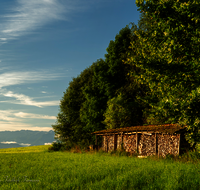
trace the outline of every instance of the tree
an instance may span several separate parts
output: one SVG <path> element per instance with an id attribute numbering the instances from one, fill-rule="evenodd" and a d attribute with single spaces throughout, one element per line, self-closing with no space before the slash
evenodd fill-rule
<path id="1" fill-rule="evenodd" d="M 85 85 L 82 89 L 83 93 L 85 97 L 85 101 L 84 101 L 80 110 L 80 116 L 81 120 L 84 124 L 83 126 L 85 133 L 90 133 L 90 134 L 95 131 L 105 129 L 105 125 L 102 123 L 103 119 L 103 115 L 105 111 L 107 104 L 108 97 L 105 94 L 104 84 L 108 85 L 107 82 L 107 77 L 108 67 L 107 65 L 103 59 L 99 59 L 95 63 L 94 62 L 92 67 L 93 73 L 91 76 L 91 81 L 90 85 Z M 103 83 L 98 82 L 102 79 Z"/>
<path id="2" fill-rule="evenodd" d="M 60 111 L 58 115 L 56 124 L 52 126 L 61 141 L 80 144 L 94 143 L 94 138 L 91 133 L 98 130 L 102 130 L 106 128 L 105 121 L 105 112 L 112 114 L 118 114 L 118 117 L 125 117 L 124 112 L 130 114 L 129 120 L 125 123 L 126 118 L 121 118 L 119 126 L 133 125 L 142 124 L 143 118 L 143 114 L 142 110 L 145 104 L 136 97 L 143 96 L 146 90 L 143 85 L 139 84 L 131 77 L 127 75 L 130 69 L 134 70 L 136 72 L 140 70 L 133 65 L 124 64 L 123 60 L 127 57 L 127 53 L 131 50 L 129 48 L 131 39 L 133 38 L 131 29 L 128 27 L 124 27 L 116 36 L 114 41 L 110 41 L 107 51 L 108 52 L 105 56 L 105 60 L 100 59 L 93 63 L 90 67 L 86 69 L 78 76 L 71 81 L 63 97 L 60 102 Z M 107 107 L 110 103 L 114 103 L 116 98 L 118 106 L 121 101 L 122 110 L 116 109 L 112 113 Z"/>
<path id="3" fill-rule="evenodd" d="M 108 100 L 107 104 L 107 108 L 104 114 L 105 118 L 104 123 L 106 124 L 106 128 L 109 129 L 127 127 L 134 126 L 138 125 L 139 126 L 143 124 L 144 123 L 143 118 L 143 114 L 142 107 L 137 101 L 136 97 L 132 97 L 131 99 L 127 98 L 126 94 L 122 95 L 122 93 L 121 92 L 118 96 Z"/>
<path id="4" fill-rule="evenodd" d="M 136 4 L 145 17 L 144 24 L 149 26 L 144 30 L 139 30 L 134 32 L 138 39 L 130 44 L 134 52 L 138 54 L 130 56 L 126 63 L 133 64 L 145 71 L 142 75 L 134 74 L 138 82 L 148 85 L 151 91 L 152 99 L 151 97 L 148 104 L 152 106 L 151 113 L 152 116 L 157 117 L 157 121 L 160 121 L 168 123 L 179 123 L 187 126 L 188 132 L 187 138 L 192 145 L 200 141 L 200 135 L 199 131 L 200 127 L 200 121 L 198 109 L 200 104 L 199 101 L 199 86 L 200 82 L 199 71 L 200 63 L 199 65 L 200 37 L 200 17 L 199 13 L 200 9 L 200 2 L 195 0 L 180 0 L 176 1 L 172 0 L 136 0 Z M 158 98 L 158 102 L 151 101 L 155 98 Z"/>
<path id="5" fill-rule="evenodd" d="M 116 96 L 118 90 L 124 86 L 129 82 L 127 74 L 130 67 L 130 65 L 125 65 L 123 60 L 126 56 L 129 49 L 131 38 L 131 30 L 128 26 L 120 30 L 119 34 L 117 34 L 114 41 L 111 40 L 107 49 L 107 53 L 105 56 L 105 60 L 98 60 L 94 69 L 94 73 L 91 85 L 84 88 L 84 92 L 86 99 L 81 110 L 81 119 L 85 124 L 86 129 L 92 132 L 96 130 L 101 130 L 106 128 L 105 123 L 103 122 L 105 118 L 104 114 L 107 108 L 107 102 Z"/>
<path id="6" fill-rule="evenodd" d="M 73 79 L 69 84 L 69 85 L 60 102 L 60 110 L 57 117 L 57 121 L 55 125 L 52 125 L 53 128 L 55 132 L 59 139 L 63 142 L 67 142 L 79 144 L 82 143 L 82 145 L 84 140 L 91 136 L 90 135 L 90 134 L 84 132 L 83 128 L 84 124 L 81 120 L 80 115 L 80 111 L 83 104 L 86 99 L 82 90 L 84 86 L 88 86 L 90 85 L 93 72 L 92 71 L 92 66 L 83 71 L 80 75 Z M 88 141 L 90 140 L 89 138 Z M 89 142 L 84 142 L 87 143 Z"/>

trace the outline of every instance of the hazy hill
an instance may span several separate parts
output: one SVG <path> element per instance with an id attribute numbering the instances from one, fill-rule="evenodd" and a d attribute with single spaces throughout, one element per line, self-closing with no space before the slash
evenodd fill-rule
<path id="1" fill-rule="evenodd" d="M 4 131 L 0 132 L 0 142 L 4 142 L 11 141 L 17 142 L 14 144 L 4 144 L 0 143 L 0 148 L 20 147 L 24 146 L 19 144 L 22 144 L 20 143 L 27 144 L 31 144 L 31 146 L 38 145 L 44 145 L 44 143 L 47 143 L 55 141 L 54 137 L 55 135 L 54 131 L 52 130 L 47 132 L 45 131 L 36 131 L 26 130 L 23 130 L 19 131 Z"/>
<path id="2" fill-rule="evenodd" d="M 25 147 L 17 143 L 15 144 L 6 144 L 0 143 L 0 149 L 7 148 L 12 148 L 23 147 Z"/>

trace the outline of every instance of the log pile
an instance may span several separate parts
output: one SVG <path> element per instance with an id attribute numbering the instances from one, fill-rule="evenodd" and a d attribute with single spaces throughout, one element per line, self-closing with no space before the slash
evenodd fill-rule
<path id="1" fill-rule="evenodd" d="M 124 135 L 123 138 L 123 142 L 124 148 L 127 152 L 134 153 L 136 152 L 136 134 L 132 135 Z"/>
<path id="2" fill-rule="evenodd" d="M 102 149 L 105 151 L 109 151 L 107 152 L 114 150 L 114 136 L 103 136 L 102 147 Z"/>
<path id="3" fill-rule="evenodd" d="M 180 135 L 175 134 L 169 135 L 170 134 L 152 133 L 142 133 L 138 134 L 134 133 L 136 134 L 123 134 L 123 136 L 119 135 L 121 134 L 115 135 L 104 135 L 103 138 L 102 145 L 102 149 L 105 151 L 112 151 L 117 148 L 118 149 L 120 149 L 122 144 L 125 151 L 132 153 L 136 153 L 136 149 L 140 155 L 145 156 L 149 156 L 159 154 L 157 155 L 165 157 L 168 154 L 178 155 L 179 154 L 180 144 Z M 115 144 L 116 141 L 116 146 Z"/>
<path id="4" fill-rule="evenodd" d="M 149 135 L 145 134 L 141 134 L 138 145 L 138 153 L 143 156 L 148 156 L 155 155 L 156 153 L 156 136 L 155 134 Z"/>
<path id="5" fill-rule="evenodd" d="M 163 135 L 159 134 L 158 137 L 158 155 L 161 156 L 165 157 L 168 154 L 178 155 L 179 153 L 179 147 L 180 135 Z"/>

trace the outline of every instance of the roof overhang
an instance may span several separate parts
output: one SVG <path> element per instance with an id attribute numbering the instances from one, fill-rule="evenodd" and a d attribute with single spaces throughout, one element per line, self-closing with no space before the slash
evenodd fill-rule
<path id="1" fill-rule="evenodd" d="M 170 134 L 174 134 L 184 132 L 182 131 L 186 129 L 186 126 L 181 125 L 177 124 L 165 124 L 161 125 L 153 125 L 139 126 L 135 126 L 122 128 L 112 129 L 97 131 L 92 133 L 92 134 L 99 135 L 105 135 L 122 134 L 128 134 L 141 133 L 145 134 L 144 133 L 151 135 L 149 134 L 155 133 Z"/>

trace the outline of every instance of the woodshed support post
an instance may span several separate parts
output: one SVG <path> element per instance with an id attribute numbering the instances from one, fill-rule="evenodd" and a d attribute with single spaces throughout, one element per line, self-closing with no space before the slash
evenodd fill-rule
<path id="1" fill-rule="evenodd" d="M 136 153 L 138 153 L 138 133 L 136 131 Z"/>
<path id="2" fill-rule="evenodd" d="M 107 153 L 108 151 L 108 134 L 106 134 L 106 141 L 107 139 L 106 143 L 107 141 L 107 147 L 106 145 L 107 149 Z"/>
<path id="3" fill-rule="evenodd" d="M 158 152 L 157 147 L 157 133 L 155 133 L 155 155 L 157 155 L 157 150 Z"/>
<path id="4" fill-rule="evenodd" d="M 117 134 L 114 134 L 114 150 L 117 150 Z"/>
<path id="5" fill-rule="evenodd" d="M 97 146 L 97 135 L 95 133 L 95 146 Z"/>
<path id="6" fill-rule="evenodd" d="M 179 133 L 179 137 L 178 150 L 178 156 L 180 153 L 180 145 L 181 135 Z"/>
<path id="7" fill-rule="evenodd" d="M 95 134 L 95 145 L 94 149 L 97 150 L 97 134 Z"/>
<path id="8" fill-rule="evenodd" d="M 123 149 L 123 132 L 121 132 L 121 149 Z"/>

